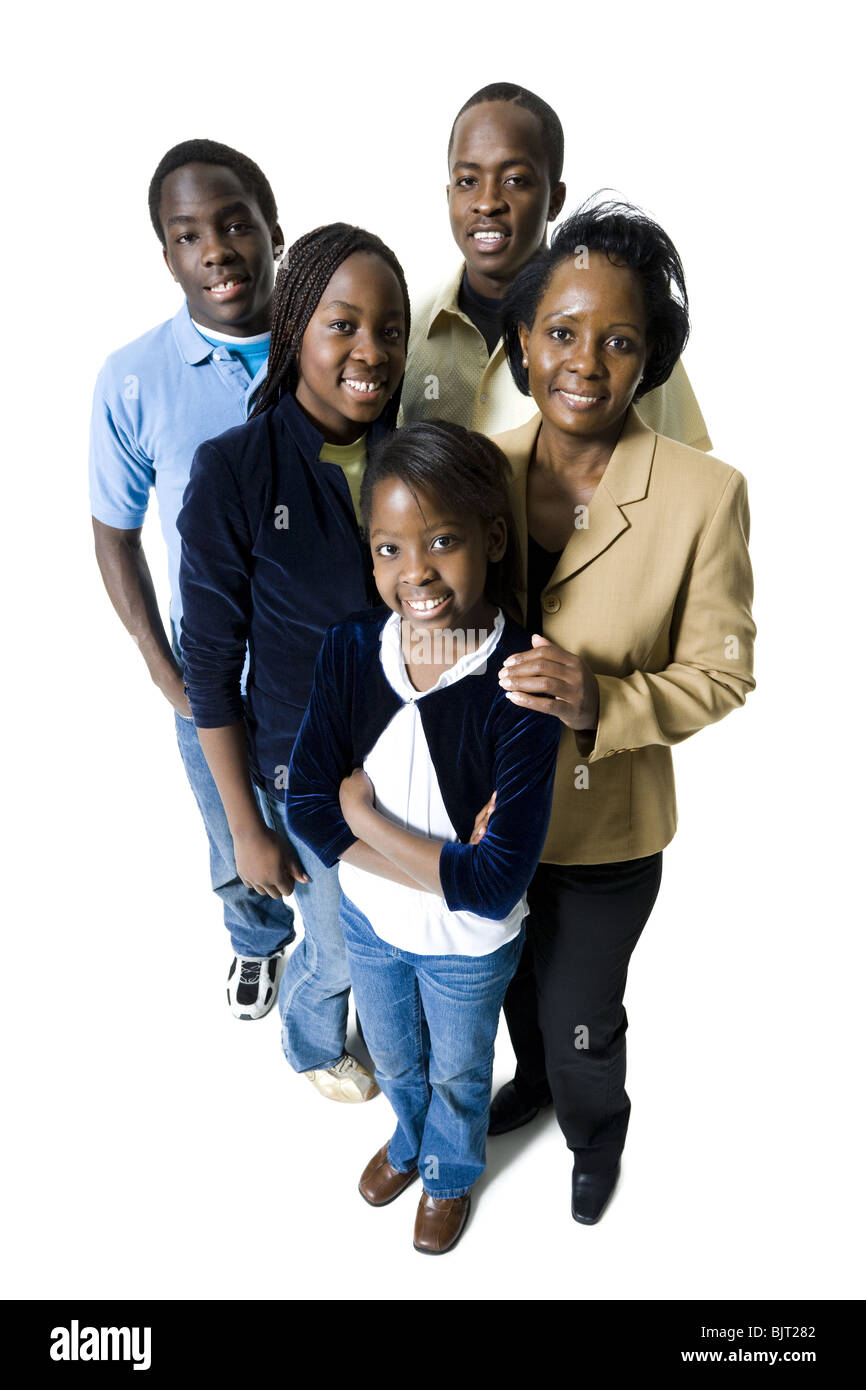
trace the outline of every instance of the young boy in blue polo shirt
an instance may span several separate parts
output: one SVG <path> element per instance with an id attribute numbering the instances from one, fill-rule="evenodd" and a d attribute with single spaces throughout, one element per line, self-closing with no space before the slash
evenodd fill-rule
<path id="1" fill-rule="evenodd" d="M 237 150 L 210 140 L 191 140 L 171 148 L 159 163 L 149 187 L 150 214 L 168 269 L 185 294 L 176 316 L 111 355 L 103 366 L 95 389 L 90 448 L 90 492 L 97 561 L 108 593 L 122 623 L 135 640 L 152 680 L 173 708 L 180 753 L 209 838 L 212 887 L 223 902 L 224 918 L 235 952 L 229 973 L 228 999 L 236 1018 L 261 1018 L 275 1002 L 278 958 L 294 936 L 293 913 L 280 900 L 261 895 L 240 881 L 235 865 L 232 839 L 220 799 L 199 744 L 183 682 L 178 643 L 181 616 L 180 545 L 176 522 L 197 445 L 246 420 L 250 401 L 266 373 L 275 266 L 284 249 L 272 188 L 256 164 Z M 140 534 L 153 488 L 168 552 L 171 599 L 169 636 L 160 615 Z"/>

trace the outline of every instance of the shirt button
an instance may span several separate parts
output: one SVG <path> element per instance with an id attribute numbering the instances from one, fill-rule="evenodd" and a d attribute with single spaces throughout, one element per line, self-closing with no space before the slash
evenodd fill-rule
<path id="1" fill-rule="evenodd" d="M 552 614 L 558 612 L 561 607 L 561 600 L 555 595 L 547 595 L 542 601 L 542 606 L 545 612 Z"/>
<path id="2" fill-rule="evenodd" d="M 480 394 L 480 400 L 482 404 L 487 404 L 488 396 L 486 392 Z"/>

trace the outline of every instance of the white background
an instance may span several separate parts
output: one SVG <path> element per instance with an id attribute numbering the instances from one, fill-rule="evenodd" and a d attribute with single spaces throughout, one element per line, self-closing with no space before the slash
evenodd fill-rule
<path id="1" fill-rule="evenodd" d="M 191 9 L 157 0 L 143 4 L 19 7 L 11 29 L 5 95 L 4 414 L 5 788 L 8 811 L 3 988 L 5 1287 L 7 1297 L 313 1298 L 317 1299 L 855 1297 L 858 1288 L 862 1118 L 862 616 L 853 599 L 862 559 L 862 447 L 852 418 L 862 386 L 862 161 L 851 94 L 860 87 L 846 5 L 621 3 L 609 6 L 315 5 L 213 3 Z M 172 717 L 109 606 L 93 560 L 86 489 L 87 432 L 93 379 L 106 353 L 174 313 L 179 301 L 147 217 L 147 182 L 165 148 L 204 135 L 249 152 L 272 180 L 287 240 L 334 218 L 368 225 L 397 250 L 416 294 L 455 264 L 444 199 L 446 140 L 455 111 L 475 89 L 493 80 L 519 81 L 545 96 L 564 119 L 568 210 L 593 189 L 610 185 L 655 214 L 675 239 L 687 269 L 695 327 L 685 360 L 719 454 L 749 477 L 757 585 L 758 687 L 745 708 L 676 751 L 681 830 L 666 856 L 662 893 L 633 961 L 629 986 L 631 1127 L 618 1196 L 595 1229 L 571 1221 L 569 1154 L 552 1117 L 492 1144 L 467 1235 L 446 1261 L 419 1258 L 410 1245 L 417 1191 L 376 1212 L 355 1191 L 359 1172 L 393 1127 L 385 1099 L 358 1108 L 327 1103 L 282 1060 L 276 1014 L 253 1026 L 233 1020 L 224 999 L 229 944 L 207 882 L 205 839 L 174 743 Z M 164 594 L 165 561 L 154 514 L 145 533 L 153 571 Z M 502 1030 L 496 1083 L 510 1076 L 512 1058 Z"/>

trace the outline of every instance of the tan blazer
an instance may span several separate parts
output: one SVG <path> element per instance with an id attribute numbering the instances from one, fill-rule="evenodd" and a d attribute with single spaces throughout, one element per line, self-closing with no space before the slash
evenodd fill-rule
<path id="1" fill-rule="evenodd" d="M 551 824 L 542 859 L 557 864 L 614 862 L 649 855 L 669 844 L 677 824 L 671 746 L 740 706 L 753 686 L 752 663 L 755 629 L 750 610 L 753 587 L 748 551 L 749 517 L 745 478 L 727 464 L 651 431 L 633 408 L 587 511 L 576 515 L 575 529 L 542 596 L 545 637 L 563 648 L 580 654 L 599 678 L 600 714 L 596 739 L 563 726 Z M 524 586 L 516 597 L 525 616 L 526 496 L 527 473 L 541 424 L 541 415 L 496 439 L 513 465 L 512 502 L 523 559 Z"/>

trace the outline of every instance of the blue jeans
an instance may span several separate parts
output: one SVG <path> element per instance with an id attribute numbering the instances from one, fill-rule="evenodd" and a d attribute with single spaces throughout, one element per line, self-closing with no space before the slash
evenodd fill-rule
<path id="1" fill-rule="evenodd" d="M 175 714 L 177 741 L 188 779 L 203 819 L 209 842 L 211 882 L 213 890 L 223 902 L 224 919 L 235 952 L 241 956 L 265 957 L 276 953 L 295 938 L 294 913 L 279 899 L 272 899 L 246 887 L 237 874 L 232 838 L 221 800 L 200 744 L 193 721 Z"/>
<path id="2" fill-rule="evenodd" d="M 296 883 L 293 895 L 302 916 L 304 935 L 288 958 L 280 984 L 279 997 L 283 1050 L 290 1065 L 298 1072 L 332 1067 L 345 1052 L 350 983 L 340 918 L 341 891 L 336 867 L 328 869 L 309 847 L 290 832 L 284 801 L 276 796 L 257 787 L 257 795 L 265 822 L 296 849 L 311 882 Z"/>
<path id="3" fill-rule="evenodd" d="M 355 1003 L 364 1023 L 365 1040 L 376 1069 L 376 1080 L 392 1105 L 398 1124 L 388 1148 L 389 1163 L 400 1172 L 418 1166 L 426 1193 L 439 1199 L 465 1196 L 484 1170 L 495 1039 L 503 999 L 520 957 L 525 929 L 493 953 L 482 957 L 417 955 L 397 948 L 378 938 L 367 918 L 344 896 L 341 914 Z"/>

